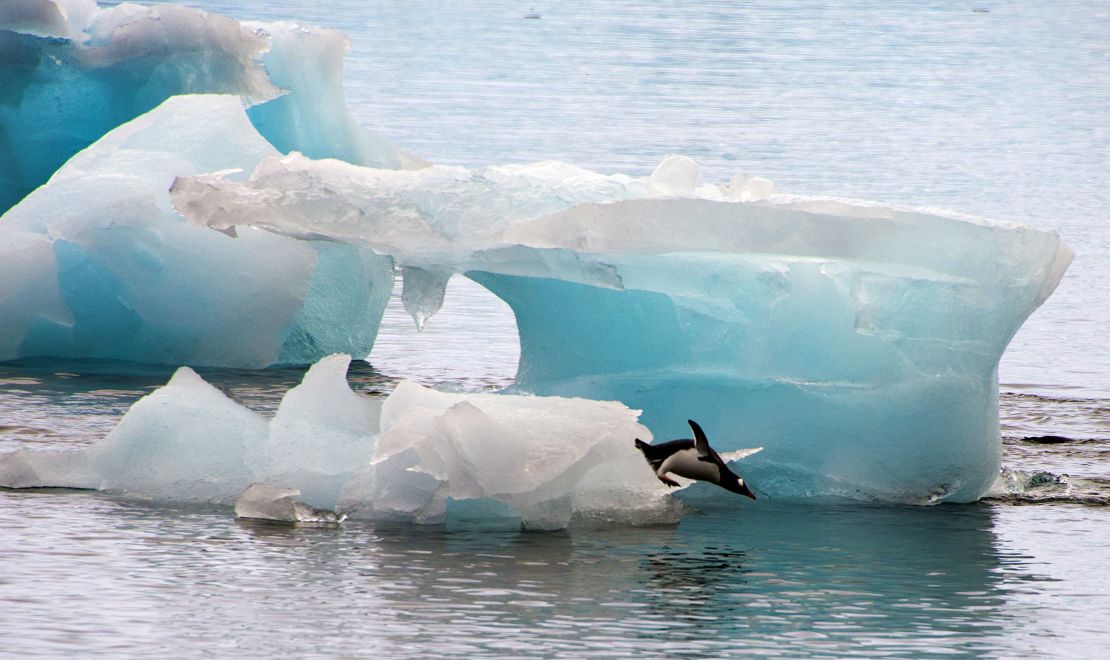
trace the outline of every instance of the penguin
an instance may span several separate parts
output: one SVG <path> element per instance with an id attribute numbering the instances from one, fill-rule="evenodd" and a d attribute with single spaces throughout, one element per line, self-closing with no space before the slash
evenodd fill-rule
<path id="1" fill-rule="evenodd" d="M 655 472 L 660 481 L 671 487 L 676 487 L 681 485 L 668 476 L 669 472 L 690 479 L 710 482 L 732 492 L 744 495 L 753 499 L 757 499 L 741 477 L 730 470 L 723 459 L 709 444 L 705 433 L 695 421 L 687 420 L 694 434 L 694 439 L 680 439 L 653 445 L 644 442 L 637 438 L 635 444 Z M 760 451 L 762 448 L 739 450 L 728 455 L 731 461 Z"/>

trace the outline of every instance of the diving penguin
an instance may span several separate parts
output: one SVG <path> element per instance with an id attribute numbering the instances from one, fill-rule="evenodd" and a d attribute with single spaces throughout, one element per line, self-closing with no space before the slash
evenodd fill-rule
<path id="1" fill-rule="evenodd" d="M 741 477 L 731 471 L 722 458 L 709 444 L 706 435 L 698 424 L 692 420 L 688 420 L 694 434 L 694 439 L 680 439 L 653 445 L 644 442 L 637 438 L 635 443 L 655 472 L 660 481 L 672 487 L 681 485 L 669 477 L 668 472 L 690 479 L 710 482 L 730 491 L 757 499 Z M 759 451 L 763 448 L 736 451 L 726 455 L 731 461 Z"/>

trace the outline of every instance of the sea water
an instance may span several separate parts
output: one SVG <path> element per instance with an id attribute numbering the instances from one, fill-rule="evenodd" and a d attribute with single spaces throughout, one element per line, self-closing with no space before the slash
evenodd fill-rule
<path id="1" fill-rule="evenodd" d="M 559 158 L 598 170 L 645 174 L 668 152 L 696 157 L 712 180 L 743 170 L 771 178 L 785 190 L 935 206 L 1058 229 L 1077 254 L 1059 290 L 1017 335 L 1000 368 L 1004 466 L 1049 487 L 976 505 L 915 508 L 832 501 L 719 503 L 673 527 L 533 533 L 486 529 L 346 524 L 337 528 L 293 528 L 237 521 L 227 509 L 167 508 L 90 493 L 0 491 L 0 637 L 4 654 L 175 655 L 620 655 L 879 655 L 1095 656 L 1110 652 L 1110 582 L 1104 567 L 1110 556 L 1110 357 L 1105 328 L 1110 326 L 1110 73 L 1110 9 L 1100 2 L 1036 2 L 668 3 L 234 2 L 214 0 L 189 4 L 249 20 L 297 19 L 343 30 L 353 39 L 346 78 L 350 111 L 364 124 L 430 161 L 468 165 Z M 518 351 L 511 311 L 471 282 L 455 279 L 443 310 L 419 333 L 394 296 L 368 363 L 355 363 L 348 378 L 357 392 L 382 397 L 403 377 L 454 390 L 493 390 L 512 383 Z M 0 451 L 83 447 L 107 433 L 131 403 L 167 380 L 173 368 L 110 362 L 37 360 L 0 365 Z M 253 408 L 269 415 L 302 369 L 200 370 Z"/>

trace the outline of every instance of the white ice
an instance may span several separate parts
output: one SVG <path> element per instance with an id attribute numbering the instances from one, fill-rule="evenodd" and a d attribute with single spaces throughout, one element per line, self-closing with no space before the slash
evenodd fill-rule
<path id="1" fill-rule="evenodd" d="M 88 40 L 88 36 L 84 31 L 90 19 L 98 10 L 95 0 L 10 0 L 0 5 L 0 28 L 37 37 L 71 39 L 81 42 Z"/>
<path id="2" fill-rule="evenodd" d="M 308 370 L 301 384 L 286 393 L 274 417 L 270 420 L 268 436 L 246 443 L 245 460 L 253 474 L 268 481 L 299 489 L 307 501 L 333 507 L 343 483 L 360 467 L 371 459 L 378 430 L 381 401 L 360 396 L 351 390 L 345 378 L 351 358 L 343 353 L 323 358 Z"/>
<path id="3" fill-rule="evenodd" d="M 334 522 L 345 516 L 439 524 L 453 519 L 508 519 L 529 529 L 553 529 L 575 524 L 655 524 L 676 522 L 681 505 L 657 479 L 634 445 L 633 438 L 650 439 L 650 432 L 636 421 L 639 413 L 618 403 L 554 397 L 443 393 L 403 380 L 384 403 L 355 394 L 344 379 L 350 357 L 333 354 L 309 369 L 301 384 L 287 392 L 272 420 L 242 406 L 183 366 L 166 385 L 137 402 L 105 439 L 84 451 L 63 453 L 20 451 L 0 456 L 0 487 L 48 487 L 95 488 L 151 501 L 235 504 L 239 516 L 289 521 Z"/>
<path id="4" fill-rule="evenodd" d="M 99 477 L 98 488 L 159 500 L 223 503 L 233 503 L 246 486 L 256 480 L 246 461 L 245 448 L 266 440 L 269 420 L 233 401 L 221 391 L 206 382 L 190 368 L 182 366 L 165 386 L 136 402 L 112 432 L 103 441 L 87 449 L 89 464 Z"/>
<path id="5" fill-rule="evenodd" d="M 450 501 L 485 500 L 503 504 L 530 529 L 564 528 L 574 519 L 647 523 L 674 522 L 678 510 L 632 443 L 635 437 L 650 438 L 650 432 L 636 422 L 638 413 L 618 403 L 565 398 L 482 394 L 451 394 L 434 391 L 405 380 L 393 392 L 383 405 L 381 429 L 373 460 L 346 484 L 338 508 L 356 518 L 398 518 L 423 522 L 442 521 L 448 514 Z"/>

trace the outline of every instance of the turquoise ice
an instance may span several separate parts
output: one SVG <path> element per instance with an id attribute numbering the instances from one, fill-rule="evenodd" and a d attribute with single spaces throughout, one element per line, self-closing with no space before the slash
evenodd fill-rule
<path id="1" fill-rule="evenodd" d="M 346 37 L 335 31 L 288 22 L 242 24 L 225 16 L 173 5 L 149 6 L 127 3 L 100 9 L 93 0 L 25 0 L 0 6 L 0 158 L 0 214 L 48 179 L 66 160 L 114 128 L 150 110 L 172 95 L 195 93 L 238 94 L 250 107 L 250 117 L 260 132 L 281 151 L 299 150 L 317 157 L 335 157 L 358 163 L 388 167 L 419 166 L 421 162 L 356 125 L 346 111 L 342 86 L 342 57 L 350 47 Z"/>
<path id="2" fill-rule="evenodd" d="M 152 363 L 261 367 L 280 362 L 307 363 L 335 351 L 364 354 L 372 347 L 378 323 L 393 285 L 391 260 L 358 246 L 298 241 L 255 230 L 241 231 L 237 239 L 190 225 L 170 207 L 168 188 L 177 174 L 248 167 L 278 152 L 252 128 L 235 96 L 173 97 L 153 111 L 118 128 L 72 159 L 45 184 L 0 218 L 0 360 L 34 356 L 110 358 Z"/>
<path id="3" fill-rule="evenodd" d="M 214 175 L 179 179 L 174 185 L 173 204 L 194 221 L 228 232 L 241 223 L 297 238 L 322 237 L 372 248 L 411 268 L 464 273 L 510 304 L 516 316 L 522 351 L 514 391 L 620 401 L 643 412 L 643 421 L 659 437 L 679 437 L 687 418 L 698 419 L 722 451 L 760 445 L 768 449 L 751 459 L 747 476 L 763 493 L 780 496 L 830 494 L 918 503 L 969 501 L 982 497 L 997 477 L 1001 456 L 997 414 L 997 365 L 1004 348 L 1023 321 L 1055 289 L 1072 255 L 1055 233 L 933 210 L 894 207 L 859 201 L 774 194 L 761 182 L 762 197 L 749 191 L 742 176 L 725 185 L 701 184 L 693 161 L 672 156 L 647 178 L 603 176 L 548 163 L 481 170 L 433 167 L 414 172 L 375 170 L 295 155 L 265 159 L 247 182 Z M 405 305 L 424 294 L 438 301 L 443 294 L 421 278 Z"/>

